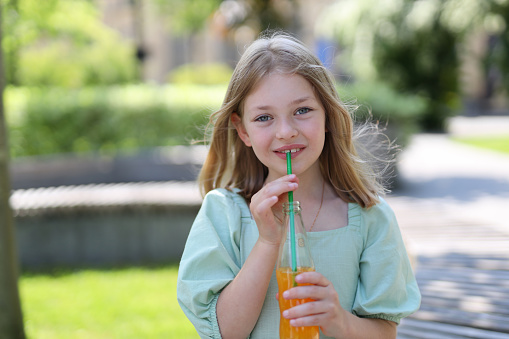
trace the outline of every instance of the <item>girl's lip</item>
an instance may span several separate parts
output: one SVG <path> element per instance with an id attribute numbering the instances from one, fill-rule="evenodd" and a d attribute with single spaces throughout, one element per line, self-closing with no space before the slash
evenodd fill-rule
<path id="1" fill-rule="evenodd" d="M 305 149 L 305 145 L 288 145 L 279 148 L 275 150 L 274 151 L 275 154 L 282 159 L 286 159 L 286 154 L 287 152 L 291 152 L 291 157 L 292 159 L 299 155 Z"/>

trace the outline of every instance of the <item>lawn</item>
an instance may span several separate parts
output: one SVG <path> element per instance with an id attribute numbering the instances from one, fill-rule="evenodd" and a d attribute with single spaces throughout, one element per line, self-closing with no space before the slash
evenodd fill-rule
<path id="1" fill-rule="evenodd" d="M 474 137 L 457 137 L 453 138 L 453 140 L 469 145 L 481 148 L 487 149 L 504 153 L 509 155 L 509 135 L 507 136 L 496 136 Z"/>
<path id="2" fill-rule="evenodd" d="M 167 267 L 157 268 L 134 268 L 110 270 L 96 270 L 66 271 L 49 274 L 23 274 L 20 279 L 20 289 L 27 337 L 31 339 L 103 339 L 117 338 L 122 339 L 137 338 L 200 338 L 181 310 L 176 299 L 177 265 Z"/>

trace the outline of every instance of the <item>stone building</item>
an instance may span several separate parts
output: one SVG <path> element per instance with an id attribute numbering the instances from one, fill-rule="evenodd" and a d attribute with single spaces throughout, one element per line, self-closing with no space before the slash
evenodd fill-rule
<path id="1" fill-rule="evenodd" d="M 256 37 L 257 33 L 246 26 L 236 30 L 235 34 L 225 34 L 224 30 L 219 19 L 213 17 L 206 23 L 201 31 L 195 34 L 179 35 L 173 33 L 164 16 L 159 13 L 157 8 L 152 0 L 95 0 L 103 14 L 103 19 L 106 24 L 121 33 L 122 36 L 132 41 L 138 48 L 138 55 L 142 61 L 142 79 L 147 82 L 162 83 L 166 82 L 168 74 L 172 69 L 187 63 L 226 63 L 233 67 L 238 60 L 244 47 Z M 290 30 L 312 48 L 324 45 L 317 43 L 314 32 L 314 24 L 320 13 L 334 0 L 324 0 L 312 1 L 296 0 L 296 9 Z M 223 2 L 235 2 L 231 0 Z"/>

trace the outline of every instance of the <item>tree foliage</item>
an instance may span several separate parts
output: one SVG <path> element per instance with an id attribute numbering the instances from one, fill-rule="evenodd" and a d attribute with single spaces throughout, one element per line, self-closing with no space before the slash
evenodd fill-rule
<path id="1" fill-rule="evenodd" d="M 136 70 L 133 47 L 121 39 L 117 33 L 103 24 L 100 19 L 100 13 L 91 1 L 83 0 L 4 0 L 6 9 L 3 18 L 6 34 L 1 44 L 6 55 L 7 80 L 8 84 L 33 86 L 46 85 L 68 87 L 77 87 L 87 85 L 122 83 L 134 80 Z"/>
<path id="2" fill-rule="evenodd" d="M 219 18 L 223 25 L 222 29 L 229 31 L 234 30 L 242 26 L 248 26 L 255 31 L 259 32 L 268 28 L 273 29 L 286 29 L 293 24 L 294 12 L 297 5 L 295 0 L 195 0 L 191 1 L 185 0 L 156 0 L 159 7 L 168 18 L 171 29 L 178 34 L 182 34 L 195 33 L 203 29 L 207 21 L 214 17 Z"/>
<path id="3" fill-rule="evenodd" d="M 356 78 L 364 80 L 376 80 L 386 82 L 399 91 L 415 93 L 424 97 L 428 102 L 428 108 L 421 125 L 428 130 L 443 130 L 446 118 L 459 108 L 460 95 L 459 80 L 462 45 L 470 33 L 481 28 L 490 17 L 507 15 L 508 0 L 382 0 L 375 2 L 367 0 L 343 0 L 336 3 L 324 18 L 321 31 L 332 28 L 333 35 L 345 49 L 342 61 Z M 509 49 L 501 43 L 502 54 L 498 49 L 499 55 L 493 55 L 494 59 L 504 60 L 500 55 L 509 55 Z M 500 40 L 509 42 L 506 34 Z"/>
<path id="4" fill-rule="evenodd" d="M 156 2 L 163 14 L 167 17 L 169 22 L 168 25 L 176 34 L 193 33 L 202 29 L 206 21 L 219 7 L 222 1 L 223 0 L 195 0 L 191 1 L 185 0 L 156 0 Z"/>
<path id="5" fill-rule="evenodd" d="M 489 13 L 484 22 L 486 30 L 490 33 L 493 42 L 486 56 L 485 65 L 486 73 L 488 73 L 490 67 L 495 66 L 498 70 L 501 77 L 502 85 L 508 95 L 509 93 L 509 0 L 491 0 L 489 3 Z"/>

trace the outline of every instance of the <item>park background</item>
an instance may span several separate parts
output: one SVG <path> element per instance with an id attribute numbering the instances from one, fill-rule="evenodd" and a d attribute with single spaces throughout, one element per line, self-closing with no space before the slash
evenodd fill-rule
<path id="1" fill-rule="evenodd" d="M 220 106 L 231 72 L 245 47 L 266 28 L 287 30 L 305 42 L 335 75 L 340 95 L 348 105 L 357 106 L 356 119 L 375 119 L 404 150 L 395 171 L 423 175 L 417 165 L 427 154 L 404 153 L 424 143 L 443 149 L 435 137 L 509 153 L 509 134 L 507 129 L 509 76 L 509 0 L 387 0 L 379 1 L 323 0 L 319 1 L 289 0 L 167 0 L 2 0 L 3 101 L 2 107 L 6 125 L 1 139 L 9 141 L 2 154 L 10 153 L 9 169 L 5 155 L 2 159 L 2 203 L 13 208 L 2 208 L 2 295 L 11 307 L 1 309 L 2 328 L 23 327 L 28 338 L 191 338 L 198 337 L 176 303 L 176 279 L 178 260 L 190 225 L 200 203 L 193 181 L 203 157 L 203 129 L 209 114 Z M 404 195 L 411 187 L 402 173 L 393 179 L 393 203 L 403 206 L 401 218 L 405 220 L 408 210 L 416 207 Z M 500 317 L 479 324 L 470 319 L 455 326 L 508 333 L 508 327 L 499 325 Z M 442 182 L 435 182 L 435 196 L 418 184 L 420 198 L 441 198 L 450 195 Z M 456 150 L 453 145 L 450 152 L 438 168 L 454 166 Z M 507 198 L 508 187 L 505 176 L 495 195 Z M 467 306 L 465 311 L 486 317 L 486 309 Z M 509 307 L 502 303 L 492 312 L 507 317 Z M 496 278 L 507 273 L 507 264 L 496 267 Z M 442 309 L 462 310 L 458 303 L 442 305 Z M 472 258 L 465 265 L 480 263 Z M 422 334 L 422 325 L 413 324 Z"/>

